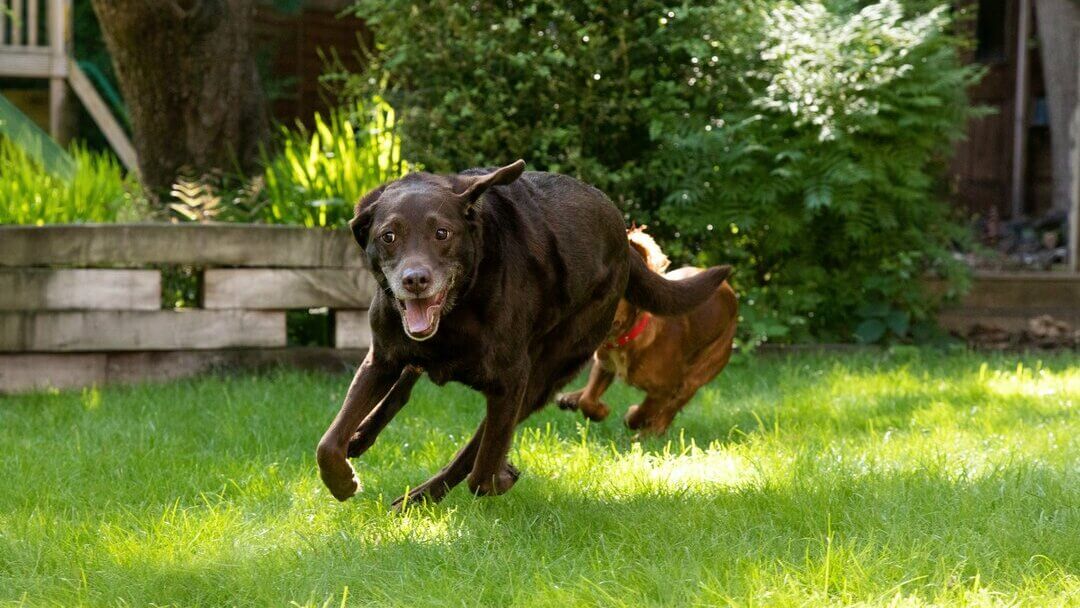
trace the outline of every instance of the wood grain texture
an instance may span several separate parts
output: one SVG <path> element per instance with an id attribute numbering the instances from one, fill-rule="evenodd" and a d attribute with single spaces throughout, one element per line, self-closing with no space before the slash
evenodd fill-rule
<path id="1" fill-rule="evenodd" d="M 161 273 L 155 270 L 65 269 L 20 268 L 16 269 L 0 269 L 0 311 L 63 310 L 157 310 L 161 308 Z"/>
<path id="2" fill-rule="evenodd" d="M 107 311 L 0 313 L 0 351 L 15 352 L 68 352 L 202 349 L 286 346 L 285 312 L 240 311 L 169 310 L 165 311 Z"/>
<path id="3" fill-rule="evenodd" d="M 362 253 L 347 230 L 326 230 L 281 226 L 222 224 L 88 224 L 84 225 L 19 226 L 0 226 L 0 267 L 66 265 L 88 267 L 138 267 L 153 264 L 180 264 L 198 266 L 274 267 L 342 267 L 359 268 L 363 266 Z"/>
<path id="4" fill-rule="evenodd" d="M 1052 308 L 1080 310 L 1080 276 L 1067 273 L 1044 272 L 1040 273 L 1010 272 L 979 272 L 974 276 L 970 291 L 959 300 L 958 307 L 971 307 L 1031 310 Z M 932 293 L 944 293 L 944 284 L 939 281 L 930 281 L 926 284 Z"/>
<path id="5" fill-rule="evenodd" d="M 368 308 L 378 285 L 365 269 L 209 269 L 204 272 L 204 286 L 203 307 L 207 309 L 292 309 L 321 307 L 340 308 Z"/>
<path id="6" fill-rule="evenodd" d="M 93 353 L 36 353 L 0 354 L 0 394 L 55 389 L 79 389 L 91 386 L 168 381 L 207 373 L 270 369 L 286 366 L 290 368 L 313 370 L 351 375 L 366 355 L 366 349 L 338 349 L 322 347 L 287 348 Z"/>
<path id="7" fill-rule="evenodd" d="M 335 348 L 366 349 L 371 346 L 371 332 L 367 310 L 336 310 L 334 316 Z"/>
<path id="8" fill-rule="evenodd" d="M 104 353 L 86 354 L 0 354 L 0 394 L 53 389 L 75 389 L 104 384 L 107 380 L 106 367 L 107 359 Z"/>

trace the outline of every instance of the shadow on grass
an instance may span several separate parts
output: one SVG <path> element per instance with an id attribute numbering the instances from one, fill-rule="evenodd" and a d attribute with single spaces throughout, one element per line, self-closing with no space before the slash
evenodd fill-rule
<path id="1" fill-rule="evenodd" d="M 441 467 L 477 424 L 483 408 L 480 396 L 460 387 L 418 386 L 412 402 L 367 455 L 356 461 L 367 492 L 340 506 L 319 485 L 312 451 L 348 384 L 345 377 L 293 374 L 201 380 L 150 387 L 0 400 L 0 467 L 9 481 L 0 487 L 0 600 L 27 595 L 60 604 L 321 604 L 347 588 L 357 604 L 717 604 L 732 601 L 783 604 L 887 600 L 897 593 L 933 600 L 962 598 L 973 589 L 1030 599 L 1080 590 L 1076 574 L 1080 566 L 1080 483 L 1075 466 L 1075 401 L 1074 384 L 1049 384 L 1050 394 L 1004 375 L 977 381 L 979 357 L 899 363 L 870 359 L 789 359 L 730 368 L 690 404 L 666 438 L 633 445 L 617 416 L 636 396 L 625 387 L 612 391 L 613 419 L 586 427 L 578 415 L 547 408 L 519 431 L 515 458 L 526 460 L 523 479 L 506 497 L 476 500 L 460 487 L 441 505 L 389 518 L 388 500 Z M 916 438 L 944 427 L 990 454 L 970 467 L 934 466 L 934 459 L 905 463 L 882 436 L 892 428 L 907 436 L 910 451 L 949 449 Z M 685 443 L 714 444 L 717 460 L 679 453 L 680 433 Z M 1002 446 L 1057 432 L 1036 450 L 1001 451 Z M 989 373 L 1003 374 L 1017 363 L 996 358 Z M 835 459 L 829 449 L 844 442 L 850 448 Z M 1058 372 L 1076 367 L 1063 359 Z"/>
<path id="2" fill-rule="evenodd" d="M 1075 573 L 1080 561 L 1074 541 L 1079 528 L 1074 478 L 1033 464 L 1015 463 L 974 479 L 952 479 L 927 473 L 836 475 L 809 485 L 793 478 L 790 484 L 733 490 L 718 488 L 592 497 L 544 480 L 528 479 L 508 497 L 478 500 L 457 491 L 444 507 L 414 509 L 403 517 L 383 516 L 379 502 L 364 499 L 337 509 L 327 499 L 317 508 L 334 511 L 329 525 L 307 534 L 291 509 L 262 514 L 246 521 L 239 540 L 199 544 L 197 528 L 186 533 L 196 546 L 175 548 L 182 539 L 147 537 L 144 542 L 175 547 L 171 553 L 149 552 L 143 559 L 97 560 L 93 572 L 100 599 L 123 598 L 134 603 L 176 602 L 179 597 L 215 604 L 239 597 L 277 603 L 323 601 L 348 587 L 355 602 L 505 605 L 536 596 L 628 605 L 714 603 L 727 599 L 793 598 L 844 601 L 887 599 L 899 591 L 930 601 L 977 588 L 1009 596 L 1020 593 L 1035 579 Z M 113 595 L 100 583 L 127 583 L 128 595 Z M 94 553 L 116 556 L 116 546 L 103 544 Z M 275 531 L 262 541 L 255 530 Z"/>

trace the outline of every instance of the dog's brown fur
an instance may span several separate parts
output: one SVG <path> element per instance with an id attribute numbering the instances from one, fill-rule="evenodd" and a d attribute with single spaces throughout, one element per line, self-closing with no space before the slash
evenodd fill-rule
<path id="1" fill-rule="evenodd" d="M 649 270 L 643 257 L 628 245 L 621 213 L 602 192 L 570 177 L 542 172 L 525 172 L 523 160 L 494 170 L 472 170 L 453 175 L 411 174 L 366 194 L 358 204 L 350 225 L 379 287 L 369 310 L 373 344 L 345 397 L 342 408 L 320 441 L 316 454 L 321 477 L 334 496 L 342 501 L 357 493 L 361 485 L 347 457 L 361 455 L 406 403 L 417 379 L 425 372 L 434 383 L 460 382 L 483 393 L 487 400 L 483 422 L 446 467 L 393 503 L 399 507 L 421 499 L 437 501 L 463 480 L 476 495 L 496 495 L 510 490 L 520 474 L 507 458 L 516 425 L 540 408 L 585 365 L 610 328 L 621 298 L 659 314 L 683 314 L 711 296 L 732 269 L 721 265 L 680 281 L 670 281 Z"/>
<path id="2" fill-rule="evenodd" d="M 596 352 L 587 385 L 584 389 L 557 397 L 562 409 L 580 409 L 587 418 L 599 421 L 609 416 L 610 408 L 600 400 L 615 376 L 647 393 L 644 403 L 629 407 L 624 419 L 628 427 L 643 434 L 663 434 L 675 416 L 702 386 L 720 373 L 730 359 L 738 314 L 737 299 L 731 286 L 725 281 L 715 291 L 712 296 L 688 313 L 677 316 L 652 316 L 641 332 L 623 345 L 617 343 L 620 336 L 628 336 L 646 312 L 624 299 L 620 301 L 609 337 Z M 651 270 L 663 273 L 669 262 L 653 240 L 640 228 L 629 232 L 630 243 L 644 256 Z M 702 269 L 685 267 L 663 275 L 668 279 L 679 280 L 700 273 Z"/>

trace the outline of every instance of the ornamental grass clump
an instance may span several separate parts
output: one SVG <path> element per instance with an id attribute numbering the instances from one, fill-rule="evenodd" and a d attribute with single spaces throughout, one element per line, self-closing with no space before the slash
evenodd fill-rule
<path id="1" fill-rule="evenodd" d="M 263 201 L 256 210 L 254 219 L 272 223 L 295 224 L 311 227 L 340 226 L 352 217 L 353 206 L 362 194 L 384 182 L 400 177 L 408 168 L 402 159 L 394 109 L 380 99 L 376 99 L 333 110 L 326 118 L 319 114 L 315 114 L 313 130 L 299 124 L 295 129 L 281 128 L 279 147 L 275 153 L 264 153 Z"/>
<path id="2" fill-rule="evenodd" d="M 132 221 L 146 217 L 145 203 L 135 178 L 125 173 L 118 161 L 110 154 L 90 151 L 84 145 L 74 144 L 70 149 L 70 162 L 46 168 L 43 163 L 10 138 L 0 135 L 0 224 L 42 225 L 46 224 Z"/>

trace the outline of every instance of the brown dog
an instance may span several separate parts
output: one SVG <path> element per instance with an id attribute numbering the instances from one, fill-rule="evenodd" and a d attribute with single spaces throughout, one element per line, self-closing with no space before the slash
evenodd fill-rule
<path id="1" fill-rule="evenodd" d="M 716 376 L 729 362 L 738 315 L 738 305 L 734 291 L 725 280 L 714 292 L 712 296 L 686 314 L 675 316 L 655 316 L 623 299 L 619 303 L 610 335 L 596 352 L 587 385 L 584 389 L 557 397 L 559 406 L 564 409 L 580 409 L 587 418 L 598 421 L 607 417 L 611 409 L 599 399 L 616 375 L 630 385 L 645 391 L 647 395 L 644 402 L 629 408 L 624 419 L 628 427 L 643 434 L 663 434 L 675 416 L 702 386 Z M 641 253 L 651 270 L 662 274 L 670 262 L 656 244 L 642 229 L 633 229 L 628 234 L 631 245 Z M 680 280 L 703 272 L 700 268 L 684 267 L 666 274 L 669 280 Z"/>
<path id="2" fill-rule="evenodd" d="M 649 270 L 640 253 L 628 246 L 621 213 L 602 192 L 575 179 L 557 174 L 524 171 L 523 160 L 504 167 L 449 175 L 414 173 L 367 193 L 358 204 L 350 227 L 379 286 L 369 311 L 373 345 L 351 384 L 339 413 L 320 441 L 316 456 L 322 478 L 335 497 L 343 501 L 358 492 L 360 483 L 347 457 L 361 455 L 407 402 L 412 388 L 423 372 L 436 384 L 458 381 L 483 393 L 487 400 L 483 421 L 446 467 L 394 503 L 398 507 L 423 498 L 437 501 L 463 480 L 475 495 L 496 495 L 510 490 L 520 474 L 507 458 L 516 426 L 575 376 L 607 334 L 621 298 L 659 314 L 678 315 L 694 308 L 712 294 L 730 273 L 730 266 L 716 267 L 679 281 L 670 281 Z"/>

